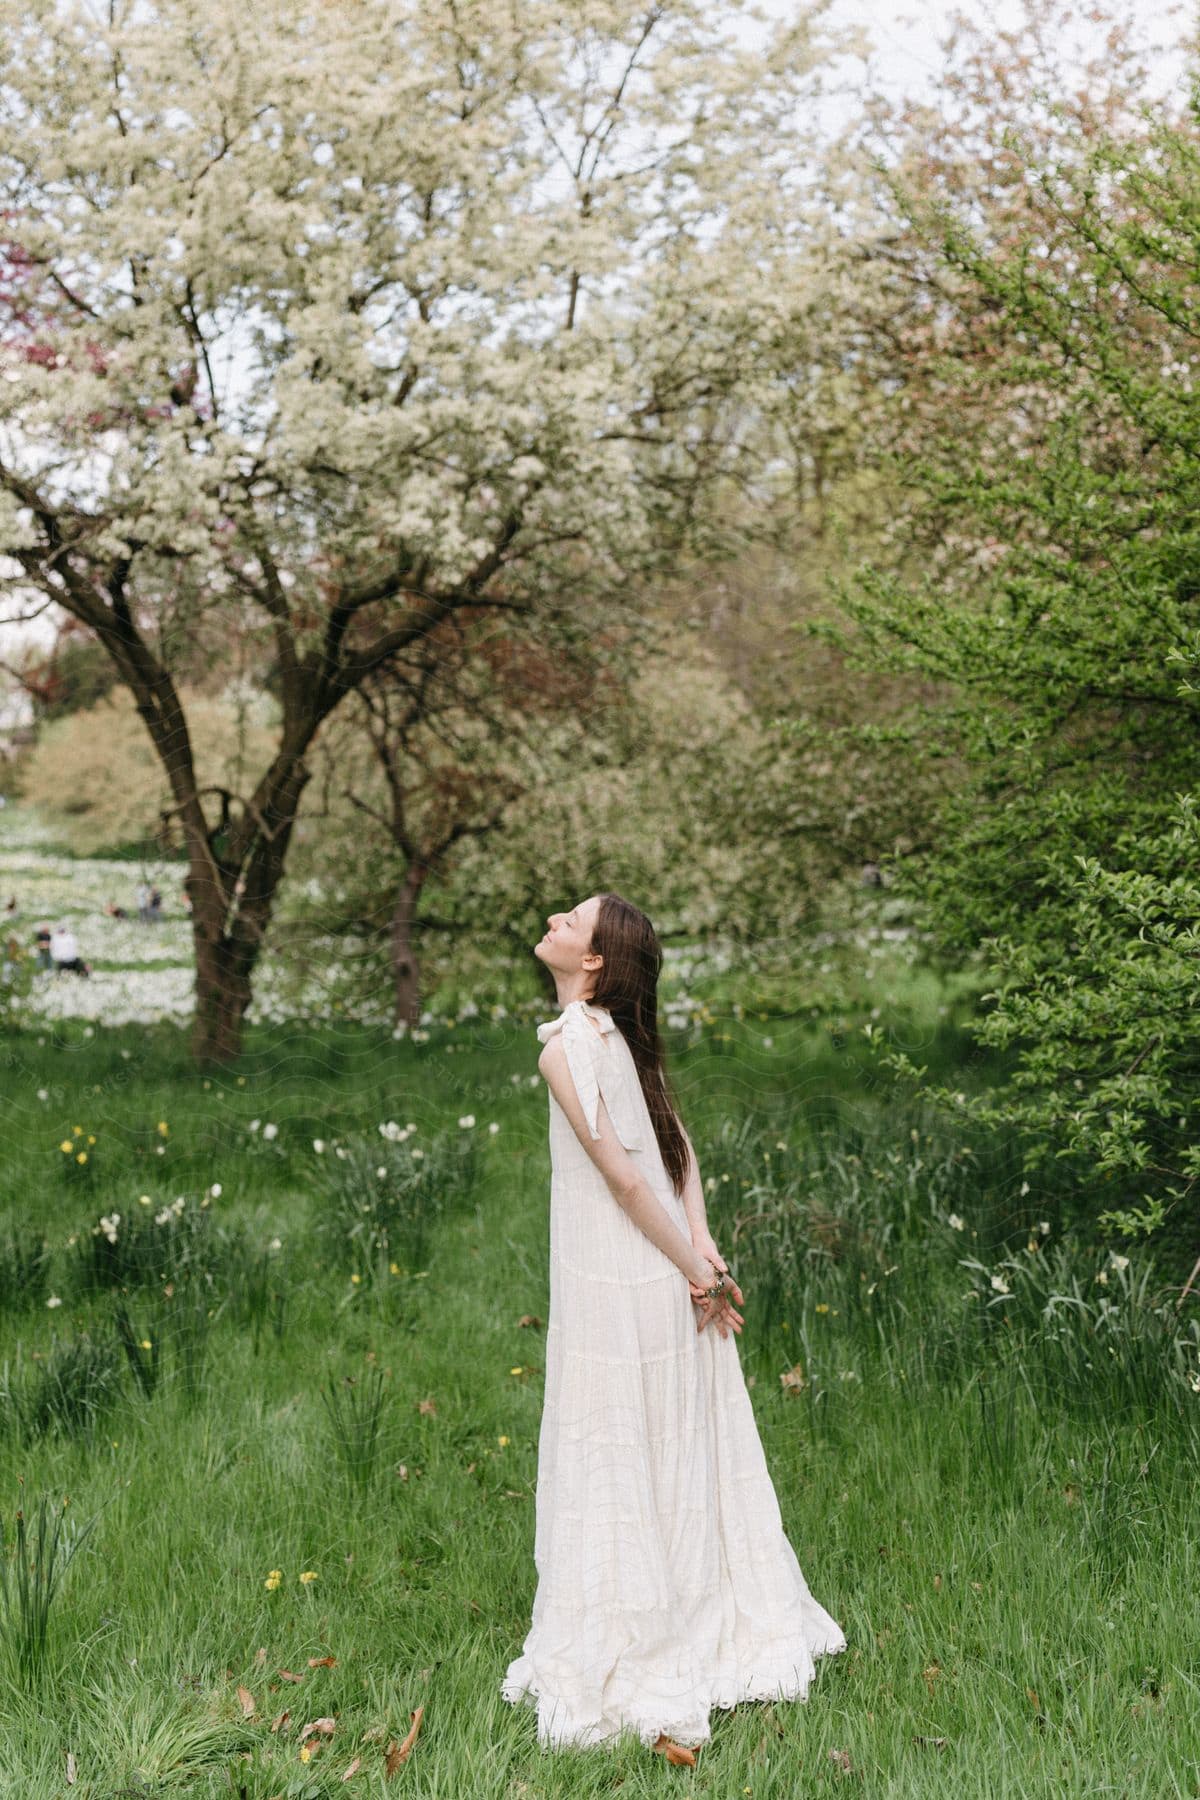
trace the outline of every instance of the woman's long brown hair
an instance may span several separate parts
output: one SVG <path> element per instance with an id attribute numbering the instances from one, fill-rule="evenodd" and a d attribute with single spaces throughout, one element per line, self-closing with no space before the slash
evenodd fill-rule
<path id="1" fill-rule="evenodd" d="M 590 1001 L 608 1010 L 631 1050 L 664 1165 L 677 1195 L 682 1194 L 689 1166 L 688 1146 L 676 1115 L 673 1093 L 666 1074 L 664 1049 L 658 1029 L 657 984 L 663 960 L 661 946 L 650 920 L 641 910 L 617 894 L 603 893 L 589 951 L 604 957 Z"/>

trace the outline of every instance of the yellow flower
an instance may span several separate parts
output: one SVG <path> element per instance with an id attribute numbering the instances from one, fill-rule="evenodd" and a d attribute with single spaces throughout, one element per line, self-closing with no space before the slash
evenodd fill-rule
<path id="1" fill-rule="evenodd" d="M 160 1135 L 164 1137 L 168 1135 L 169 1129 L 167 1122 L 161 1120 L 157 1125 L 157 1130 Z"/>
<path id="2" fill-rule="evenodd" d="M 300 1573 L 299 1578 L 301 1583 L 308 1584 L 317 1579 L 318 1575 L 316 1571 L 309 1570 Z"/>
<path id="3" fill-rule="evenodd" d="M 815 1311 L 819 1314 L 823 1314 L 828 1313 L 830 1309 L 827 1303 L 818 1303 L 815 1308 Z"/>
<path id="4" fill-rule="evenodd" d="M 390 1263 L 390 1272 L 394 1275 L 399 1275 L 400 1271 L 398 1264 L 394 1261 Z"/>
<path id="5" fill-rule="evenodd" d="M 83 1129 L 81 1126 L 77 1125 L 73 1127 L 73 1135 L 78 1136 L 83 1135 Z"/>
<path id="6" fill-rule="evenodd" d="M 77 1154 L 75 1159 L 78 1165 L 86 1164 L 88 1157 L 87 1152 L 85 1151 Z"/>
<path id="7" fill-rule="evenodd" d="M 350 1279 L 352 1284 L 359 1284 L 361 1281 L 361 1275 L 357 1273 L 352 1273 Z"/>
<path id="8" fill-rule="evenodd" d="M 60 1143 L 60 1151 L 65 1154 L 70 1154 L 73 1150 L 73 1142 L 68 1138 Z"/>
<path id="9" fill-rule="evenodd" d="M 265 1580 L 264 1585 L 268 1590 L 274 1590 L 279 1586 L 282 1578 L 282 1573 L 278 1570 L 271 1570 Z"/>
<path id="10" fill-rule="evenodd" d="M 299 1759 L 303 1763 L 307 1763 L 311 1758 L 311 1749 L 307 1746 L 302 1746 L 299 1752 Z"/>
<path id="11" fill-rule="evenodd" d="M 522 1366 L 518 1365 L 510 1368 L 510 1375 L 520 1375 L 522 1372 Z"/>
<path id="12" fill-rule="evenodd" d="M 507 1435 L 500 1435 L 497 1440 L 500 1447 L 507 1447 L 511 1441 Z"/>
<path id="13" fill-rule="evenodd" d="M 96 1142 L 96 1138 L 93 1134 L 89 1134 L 87 1138 L 88 1145 L 94 1145 Z"/>
<path id="14" fill-rule="evenodd" d="M 152 1348 L 151 1340 L 140 1340 L 140 1347 L 148 1350 Z"/>

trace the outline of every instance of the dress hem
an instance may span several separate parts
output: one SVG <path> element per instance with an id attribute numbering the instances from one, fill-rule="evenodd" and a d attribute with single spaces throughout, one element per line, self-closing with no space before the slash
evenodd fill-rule
<path id="1" fill-rule="evenodd" d="M 786 1676 L 735 1683 L 734 1688 L 716 1688 L 688 1718 L 664 1722 L 661 1715 L 623 1714 L 619 1720 L 585 1718 L 549 1729 L 542 1727 L 541 1710 L 543 1702 L 554 1703 L 536 1687 L 533 1674 L 509 1673 L 500 1684 L 501 1698 L 510 1704 L 538 1709 L 538 1743 L 545 1749 L 569 1749 L 612 1746 L 629 1731 L 651 1749 L 662 1735 L 685 1748 L 698 1748 L 710 1741 L 711 1728 L 697 1729 L 697 1713 L 715 1709 L 729 1711 L 742 1704 L 781 1701 L 806 1702 L 818 1657 L 842 1654 L 848 1646 L 845 1637 L 808 1650 L 815 1667 L 803 1680 L 795 1680 L 793 1664 Z"/>

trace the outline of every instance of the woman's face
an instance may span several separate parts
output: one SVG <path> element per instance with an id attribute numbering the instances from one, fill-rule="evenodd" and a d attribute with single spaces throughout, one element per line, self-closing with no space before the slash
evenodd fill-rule
<path id="1" fill-rule="evenodd" d="M 591 896 L 570 909 L 548 915 L 548 930 L 535 947 L 534 954 L 552 970 L 559 974 L 568 975 L 582 972 L 584 956 L 588 954 L 600 906 L 599 896 Z"/>

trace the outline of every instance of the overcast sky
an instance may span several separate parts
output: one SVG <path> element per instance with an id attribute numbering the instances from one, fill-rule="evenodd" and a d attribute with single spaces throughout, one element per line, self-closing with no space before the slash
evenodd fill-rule
<path id="1" fill-rule="evenodd" d="M 954 0 L 902 0 L 899 7 L 884 0 L 834 0 L 826 16 L 831 24 L 862 26 L 877 45 L 868 65 L 871 83 L 896 93 L 920 94 L 943 63 L 939 43 L 947 34 L 951 14 L 960 11 L 975 21 L 990 20 L 994 27 L 1007 30 L 1018 27 L 1027 10 L 1015 0 Z M 1194 9 L 1180 0 L 1103 0 L 1104 8 L 1133 21 L 1135 43 L 1145 46 L 1162 45 L 1147 61 L 1162 92 L 1178 83 L 1184 71 L 1184 57 L 1176 47 L 1189 29 Z M 1079 30 L 1088 36 L 1094 48 L 1103 41 L 1104 22 L 1090 23 L 1081 17 Z M 766 9 L 782 18 L 795 11 L 797 0 L 762 0 Z M 1090 8 L 1081 2 L 1079 12 L 1083 16 Z"/>

